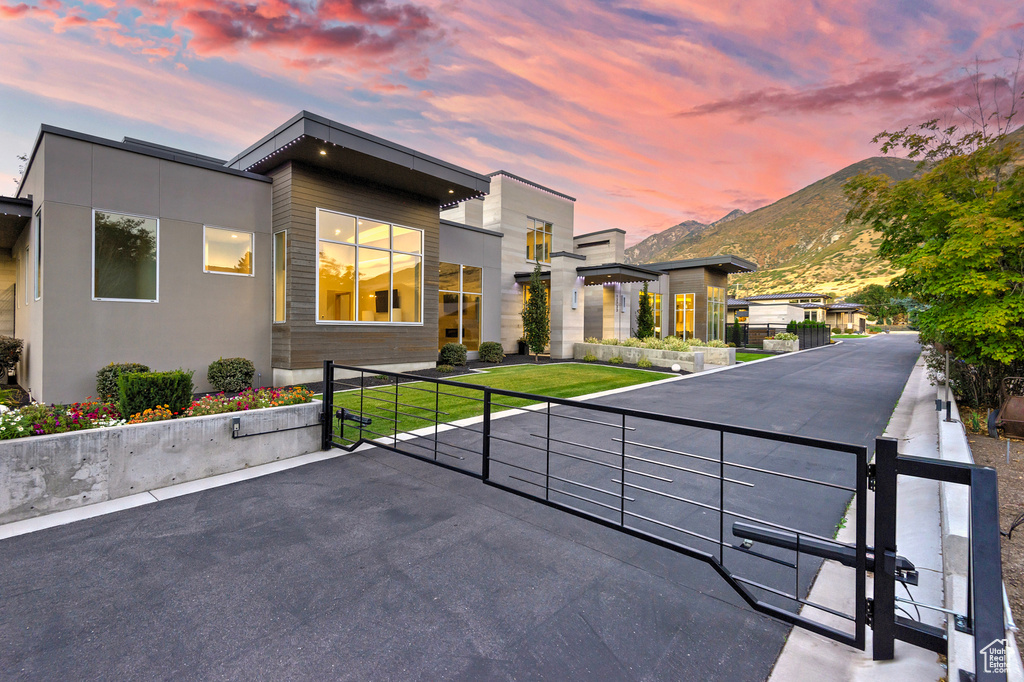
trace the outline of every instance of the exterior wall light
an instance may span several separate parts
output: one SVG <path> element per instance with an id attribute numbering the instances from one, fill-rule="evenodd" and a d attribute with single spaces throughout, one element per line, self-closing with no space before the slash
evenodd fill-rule
<path id="1" fill-rule="evenodd" d="M 325 156 L 326 156 L 327 153 L 326 150 L 320 150 L 320 155 Z"/>

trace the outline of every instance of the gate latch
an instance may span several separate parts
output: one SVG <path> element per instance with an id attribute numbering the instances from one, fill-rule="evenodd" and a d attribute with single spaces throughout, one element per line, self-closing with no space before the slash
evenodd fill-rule
<path id="1" fill-rule="evenodd" d="M 869 490 L 874 491 L 876 490 L 876 475 L 877 469 L 876 464 L 872 463 L 867 464 L 867 486 Z"/>
<path id="2" fill-rule="evenodd" d="M 348 412 L 345 408 L 337 410 L 336 415 L 335 415 L 337 419 L 345 421 L 350 421 L 363 426 L 367 426 L 372 425 L 372 419 Z"/>

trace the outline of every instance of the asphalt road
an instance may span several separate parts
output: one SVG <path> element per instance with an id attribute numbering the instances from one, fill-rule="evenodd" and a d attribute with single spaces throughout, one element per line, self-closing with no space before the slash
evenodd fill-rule
<path id="1" fill-rule="evenodd" d="M 789 628 L 746 607 L 705 564 L 479 483 L 474 479 L 385 451 L 374 450 L 0 542 L 0 679 L 342 679 L 365 680 L 512 679 L 694 679 L 759 680 L 768 676 Z M 919 352 L 915 337 L 892 334 L 607 397 L 599 402 L 763 429 L 868 445 L 882 432 Z M 656 463 L 633 461 L 625 481 L 717 504 L 718 481 L 680 471 L 662 476 L 678 455 L 651 450 L 648 445 L 716 457 L 723 442 L 727 460 L 838 482 L 852 482 L 850 457 L 718 433 L 637 421 L 628 425 L 629 451 Z M 727 491 L 727 507 L 822 533 L 835 526 L 849 495 L 736 468 L 726 475 L 742 482 Z M 629 509 L 715 538 L 718 513 L 629 488 Z M 494 420 L 495 433 L 509 438 L 491 452 L 495 459 L 538 466 L 535 432 L 547 427 L 544 413 Z M 559 451 L 610 463 L 609 455 L 589 448 L 617 445 L 612 427 L 554 417 Z M 612 488 L 610 468 L 562 456 L 551 472 L 602 490 Z M 727 567 L 790 583 L 793 572 L 762 568 L 745 557 L 726 557 Z M 493 477 L 531 490 L 537 476 L 494 463 Z M 670 530 L 672 538 L 701 549 L 715 545 Z M 471 444 L 475 434 L 449 431 L 440 440 Z M 618 513 L 563 494 L 563 499 L 603 514 Z M 562 483 L 563 489 L 607 500 L 606 494 Z M 714 471 L 708 462 L 685 457 L 693 470 Z M 450 461 L 474 467 L 471 455 Z"/>

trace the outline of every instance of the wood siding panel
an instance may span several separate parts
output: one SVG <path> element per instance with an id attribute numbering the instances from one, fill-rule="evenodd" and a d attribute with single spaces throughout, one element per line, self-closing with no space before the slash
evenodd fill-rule
<path id="1" fill-rule="evenodd" d="M 438 204 L 433 200 L 362 183 L 346 177 L 290 162 L 274 173 L 274 230 L 287 229 L 288 278 L 287 289 L 287 324 L 275 325 L 273 366 L 288 369 L 317 368 L 326 359 L 349 365 L 374 365 L 437 361 L 438 270 L 440 229 Z M 422 325 L 325 325 L 316 323 L 317 305 L 315 298 L 317 271 L 316 208 L 333 210 L 424 230 L 423 295 Z"/>

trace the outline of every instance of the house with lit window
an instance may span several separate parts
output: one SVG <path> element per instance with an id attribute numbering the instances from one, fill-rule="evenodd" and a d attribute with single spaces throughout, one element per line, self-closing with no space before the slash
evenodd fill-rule
<path id="1" fill-rule="evenodd" d="M 206 366 L 220 357 L 246 357 L 255 363 L 260 385 L 285 385 L 318 381 L 325 358 L 348 365 L 404 371 L 434 367 L 439 348 L 450 341 L 465 344 L 472 358 L 483 341 L 500 341 L 507 352 L 515 352 L 522 333 L 521 313 L 534 267 L 540 264 L 551 313 L 550 354 L 555 358 L 572 358 L 574 344 L 589 336 L 624 338 L 632 333 L 642 284 L 649 285 L 659 334 L 706 339 L 724 339 L 727 275 L 754 270 L 754 264 L 731 256 L 637 265 L 623 263 L 624 231 L 610 230 L 574 236 L 574 198 L 509 172 L 478 173 L 308 112 L 301 112 L 228 161 L 131 138 L 118 141 L 42 125 L 15 197 L 0 197 L 0 331 L 26 341 L 17 380 L 37 401 L 74 402 L 94 393 L 96 371 L 110 362 L 141 362 L 157 370 L 194 369 L 197 389 L 207 391 Z"/>

